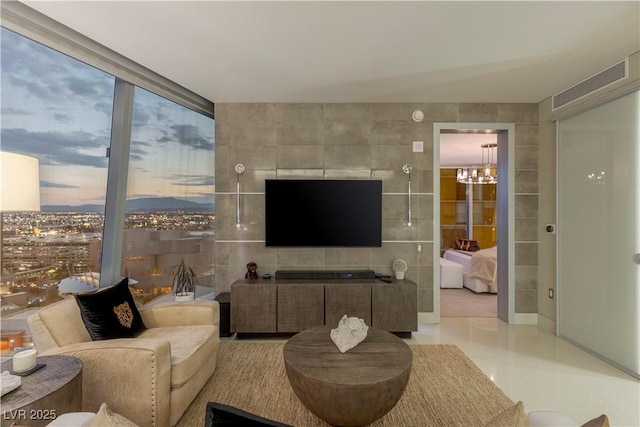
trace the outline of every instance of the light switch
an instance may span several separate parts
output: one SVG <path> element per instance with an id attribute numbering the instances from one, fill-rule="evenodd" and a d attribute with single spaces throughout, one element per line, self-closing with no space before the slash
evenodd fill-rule
<path id="1" fill-rule="evenodd" d="M 423 152 L 424 150 L 424 145 L 423 141 L 413 141 L 413 152 Z"/>

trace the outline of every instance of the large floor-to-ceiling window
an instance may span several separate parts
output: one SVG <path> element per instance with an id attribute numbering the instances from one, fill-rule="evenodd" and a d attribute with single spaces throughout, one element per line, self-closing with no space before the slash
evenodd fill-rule
<path id="1" fill-rule="evenodd" d="M 133 117 L 128 173 L 124 240 L 123 244 L 121 273 L 138 281 L 135 288 L 139 298 L 146 301 L 171 290 L 170 268 L 184 260 L 198 274 L 198 283 L 205 287 L 213 287 L 214 192 L 214 134 L 210 119 L 143 89 L 136 88 L 134 92 Z"/>
<path id="2" fill-rule="evenodd" d="M 3 28 L 1 32 L 2 112 L 0 147 L 3 153 L 14 153 L 32 156 L 38 160 L 40 211 L 23 211 L 19 205 L 13 213 L 2 207 L 2 280 L 3 314 L 28 307 L 45 305 L 60 299 L 57 284 L 66 277 L 100 268 L 96 265 L 103 232 L 108 161 L 106 154 L 109 149 L 115 78 L 110 75 Z M 35 172 L 22 169 L 12 181 L 1 183 L 3 195 L 25 192 L 20 182 Z"/>
<path id="3" fill-rule="evenodd" d="M 1 28 L 2 112 L 0 148 L 2 152 L 27 156 L 38 160 L 40 209 L 25 211 L 0 207 L 2 217 L 1 252 L 1 292 L 3 317 L 25 309 L 49 304 L 65 297 L 59 286 L 64 279 L 84 273 L 100 274 L 106 249 L 115 248 L 117 262 L 109 262 L 124 276 L 134 279 L 133 292 L 143 303 L 170 290 L 167 269 L 185 257 L 201 277 L 201 286 L 213 286 L 214 183 L 214 122 L 211 114 L 204 114 L 135 85 L 132 100 L 117 99 L 116 82 L 123 79 L 29 39 L 15 32 Z M 133 105 L 130 129 L 114 131 L 114 117 L 122 116 L 120 109 L 129 102 Z M 120 215 L 118 206 L 124 206 L 123 233 L 103 232 L 111 217 Z M 125 202 L 108 197 L 110 187 L 120 182 L 126 182 Z M 18 179 L 17 184 L 0 182 L 2 194 L 25 192 Z M 124 169 L 109 153 L 122 152 L 123 145 L 129 154 Z M 95 282 L 86 279 L 80 286 L 89 289 Z"/>

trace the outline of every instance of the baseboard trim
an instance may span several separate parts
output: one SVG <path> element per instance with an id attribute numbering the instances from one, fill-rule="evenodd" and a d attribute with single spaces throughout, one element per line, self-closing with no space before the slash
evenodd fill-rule
<path id="1" fill-rule="evenodd" d="M 515 313 L 514 318 L 513 324 L 528 325 L 538 325 L 538 321 L 539 317 L 537 313 Z M 435 314 L 431 312 L 418 312 L 418 324 L 430 324 L 441 323 L 435 321 Z"/>
<path id="2" fill-rule="evenodd" d="M 419 312 L 418 315 L 418 323 L 421 324 L 428 324 L 441 323 L 435 321 L 435 314 L 432 312 Z"/>
<path id="3" fill-rule="evenodd" d="M 536 313 L 515 313 L 514 316 L 514 320 L 513 324 L 524 325 L 537 325 L 538 323 L 538 314 Z"/>
<path id="4" fill-rule="evenodd" d="M 557 334 L 557 326 L 556 321 L 540 314 L 538 314 L 538 325 L 554 334 Z"/>

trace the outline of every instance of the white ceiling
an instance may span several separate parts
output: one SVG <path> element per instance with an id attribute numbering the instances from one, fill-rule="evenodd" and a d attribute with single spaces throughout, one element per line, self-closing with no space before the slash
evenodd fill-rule
<path id="1" fill-rule="evenodd" d="M 482 166 L 483 155 L 488 156 L 489 152 L 485 150 L 483 154 L 482 145 L 497 143 L 497 133 L 441 133 L 440 138 L 440 166 L 445 167 L 472 166 Z M 497 150 L 493 149 L 492 155 L 493 163 L 497 163 Z"/>
<path id="2" fill-rule="evenodd" d="M 24 1 L 35 9 L 214 102 L 538 102 L 592 75 L 640 49 L 640 2 L 588 1 L 494 2 L 472 1 L 311 2 L 131 1 Z"/>
<path id="3" fill-rule="evenodd" d="M 495 2 L 373 1 L 224 2 L 214 1 L 28 1 L 24 3 L 81 33 L 214 102 L 391 102 L 414 103 L 441 102 L 540 102 L 640 50 L 640 1 L 586 1 Z M 482 143 L 495 142 L 495 135 L 477 134 L 441 135 L 441 165 L 479 164 Z"/>

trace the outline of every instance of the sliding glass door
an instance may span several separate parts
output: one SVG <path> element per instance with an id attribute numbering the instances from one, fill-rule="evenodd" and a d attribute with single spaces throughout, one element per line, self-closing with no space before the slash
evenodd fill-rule
<path id="1" fill-rule="evenodd" d="M 598 355 L 635 376 L 640 377 L 640 246 L 640 157 L 639 138 L 640 96 L 638 91 L 560 122 L 558 127 L 558 331 L 560 335 Z"/>

